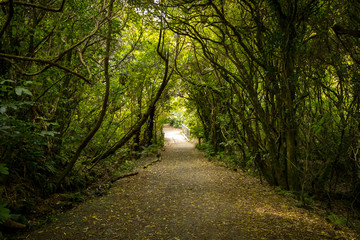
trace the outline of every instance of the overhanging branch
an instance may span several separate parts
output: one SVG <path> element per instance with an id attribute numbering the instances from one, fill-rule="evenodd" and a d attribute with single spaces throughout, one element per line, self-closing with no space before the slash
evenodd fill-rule
<path id="1" fill-rule="evenodd" d="M 62 70 L 78 77 L 86 82 L 90 84 L 90 80 L 80 74 L 69 68 L 63 66 L 54 62 L 48 60 L 35 58 L 20 56 L 12 55 L 8 54 L 0 53 L 0 58 L 8 61 L 8 59 L 14 59 L 24 61 L 32 62 L 36 62 L 50 65 L 58 68 Z M 14 64 L 11 60 L 10 62 L 13 64 Z"/>
<path id="2" fill-rule="evenodd" d="M 9 2 L 13 2 L 14 5 L 21 5 L 23 6 L 36 8 L 41 9 L 46 11 L 57 12 L 61 12 L 63 9 L 65 4 L 65 0 L 63 0 L 59 8 L 53 8 L 45 6 L 38 4 L 30 3 L 26 2 L 16 1 L 8 0 L 10 1 L 6 1 L 0 2 L 0 5 L 5 5 L 9 3 Z"/>

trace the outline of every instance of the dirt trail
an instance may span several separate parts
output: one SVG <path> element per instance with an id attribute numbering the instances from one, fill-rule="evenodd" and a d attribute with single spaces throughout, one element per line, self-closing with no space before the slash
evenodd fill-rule
<path id="1" fill-rule="evenodd" d="M 138 175 L 117 181 L 115 185 L 107 196 L 95 199 L 82 204 L 74 209 L 59 216 L 57 220 L 41 229 L 27 235 L 26 239 L 154 239 L 296 239 L 355 239 L 355 235 L 337 230 L 322 217 L 307 210 L 296 208 L 292 199 L 287 199 L 276 194 L 270 187 L 262 185 L 258 180 L 243 173 L 230 171 L 207 161 L 201 152 L 197 151 L 192 144 L 185 141 L 178 130 L 171 128 L 165 128 L 166 149 L 163 153 L 161 161 L 141 171 Z"/>

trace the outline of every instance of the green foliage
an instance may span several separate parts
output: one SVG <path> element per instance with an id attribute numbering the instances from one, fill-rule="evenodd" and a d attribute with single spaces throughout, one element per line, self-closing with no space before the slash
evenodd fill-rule
<path id="1" fill-rule="evenodd" d="M 314 204 L 314 196 L 310 197 L 304 196 L 306 197 L 302 197 L 299 195 L 298 194 L 297 199 L 301 198 L 302 199 L 296 202 L 295 206 L 301 208 L 308 208 L 313 206 Z"/>
<path id="2" fill-rule="evenodd" d="M 169 122 L 169 124 L 175 128 L 181 128 L 181 127 L 183 123 L 181 120 L 175 119 L 170 119 Z"/>
<path id="3" fill-rule="evenodd" d="M 302 194 L 298 192 L 291 191 L 282 189 L 280 187 L 276 187 L 275 190 L 279 195 L 284 196 L 298 200 L 295 204 L 295 206 L 301 208 L 305 208 L 312 207 L 314 204 L 314 200 L 315 196 L 309 196 Z"/>
<path id="4" fill-rule="evenodd" d="M 9 169 L 7 168 L 5 163 L 0 163 L 0 174 L 7 175 L 9 174 Z"/>
<path id="5" fill-rule="evenodd" d="M 82 202 L 84 201 L 84 197 L 82 193 L 80 192 L 74 192 L 76 193 L 71 193 L 67 194 L 67 199 L 71 201 L 72 202 Z"/>
<path id="6" fill-rule="evenodd" d="M 136 162 L 134 161 L 129 160 L 125 160 L 125 161 L 121 163 L 120 168 L 119 166 L 114 175 L 120 175 L 125 173 L 130 172 L 134 170 L 136 166 Z"/>
<path id="7" fill-rule="evenodd" d="M 10 209 L 6 208 L 7 204 L 1 201 L 0 202 L 0 223 L 2 223 L 11 217 L 10 213 Z M 7 169 L 6 164 L 2 163 L 0 165 L 0 174 L 7 175 L 9 174 L 8 167 Z"/>
<path id="8" fill-rule="evenodd" d="M 191 132 L 191 134 L 198 138 L 204 138 L 204 130 L 202 126 L 196 125 L 194 126 L 190 126 Z"/>
<path id="9" fill-rule="evenodd" d="M 0 223 L 2 223 L 11 217 L 10 212 L 11 211 L 7 208 L 6 207 L 7 204 L 2 202 L 0 202 Z"/>
<path id="10" fill-rule="evenodd" d="M 305 196 L 307 197 L 304 197 L 304 204 L 308 206 L 313 206 L 314 204 L 314 197 L 316 196 L 309 197 Z"/>
<path id="11" fill-rule="evenodd" d="M 335 190 L 338 183 L 352 190 L 360 180 L 356 177 L 359 170 L 358 152 L 359 148 L 359 86 L 358 81 L 360 68 L 354 56 L 358 56 L 359 39 L 352 33 L 359 21 L 354 20 L 354 12 L 360 10 L 358 4 L 351 3 L 344 5 L 337 1 L 318 4 L 292 3 L 286 4 L 280 1 L 276 9 L 266 1 L 258 4 L 248 3 L 254 11 L 250 12 L 240 3 L 225 3 L 215 2 L 199 12 L 195 3 L 189 2 L 177 5 L 178 9 L 168 8 L 170 26 L 181 34 L 188 35 L 189 39 L 177 65 L 181 79 L 175 96 L 182 96 L 172 102 L 173 112 L 178 113 L 194 135 L 206 138 L 202 148 L 211 156 L 216 156 L 231 165 L 238 165 L 253 173 L 259 172 L 269 183 L 296 192 L 303 188 L 305 192 L 322 194 L 327 189 Z M 279 21 L 273 20 L 267 21 L 280 9 L 292 7 L 299 9 L 294 16 L 283 15 L 284 19 L 297 19 L 285 28 Z M 302 204 L 311 205 L 311 199 L 308 203 L 302 199 Z M 225 11 L 229 9 L 236 9 L 236 11 Z M 307 17 L 303 18 L 305 12 Z"/>
<path id="12" fill-rule="evenodd" d="M 327 217 L 331 223 L 336 224 L 334 225 L 348 226 L 348 222 L 346 218 L 332 213 L 333 214 L 328 215 Z"/>
<path id="13" fill-rule="evenodd" d="M 206 155 L 206 157 L 209 157 L 210 158 L 215 156 L 215 151 L 211 143 L 212 142 L 204 142 L 199 145 L 198 143 L 196 146 L 199 150 L 204 151 Z"/>
<path id="14" fill-rule="evenodd" d="M 24 94 L 31 96 L 32 96 L 31 90 L 30 92 L 28 89 L 21 87 L 16 87 L 15 90 L 16 95 L 20 96 Z"/>
<path id="15" fill-rule="evenodd" d="M 298 190 L 303 184 L 305 192 L 323 192 L 327 189 L 337 189 L 335 184 L 343 184 L 348 189 L 357 189 L 359 165 L 358 153 L 359 147 L 360 86 L 358 82 L 360 69 L 356 58 L 359 54 L 359 38 L 353 34 L 359 23 L 356 13 L 360 10 L 358 4 L 343 4 L 339 1 L 323 1 L 312 4 L 279 1 L 279 9 L 297 9 L 297 11 L 284 12 L 286 27 L 274 17 L 277 9 L 267 1 L 249 2 L 246 6 L 239 2 L 214 2 L 201 8 L 193 0 L 176 4 L 176 10 L 170 5 L 161 14 L 166 14 L 167 23 L 176 33 L 167 30 L 164 35 L 164 45 L 170 60 L 170 68 L 174 65 L 175 52 L 170 51 L 178 40 L 182 43 L 173 77 L 156 107 L 154 121 L 157 125 L 156 134 L 161 140 L 155 143 L 149 120 L 126 145 L 107 160 L 95 164 L 106 165 L 106 169 L 120 165 L 119 172 L 133 169 L 131 158 L 154 152 L 164 141 L 159 130 L 166 119 L 176 128 L 186 123 L 194 137 L 205 139 L 199 147 L 207 156 L 222 159 L 230 169 L 243 168 L 252 173 L 259 173 L 271 184 L 278 184 L 284 189 Z M 125 4 L 118 2 L 114 5 L 117 17 L 113 18 L 111 38 L 105 38 L 108 30 L 107 4 L 69 1 L 60 14 L 16 4 L 16 10 L 0 41 L 0 173 L 6 175 L 4 182 L 13 184 L 18 191 L 11 195 L 26 199 L 30 195 L 45 195 L 57 189 L 53 181 L 63 171 L 99 118 L 105 91 L 105 73 L 104 56 L 109 56 L 110 92 L 108 107 L 101 126 L 81 154 L 77 163 L 63 185 L 62 190 L 77 191 L 104 174 L 100 165 L 94 174 L 83 169 L 92 168 L 92 160 L 108 150 L 129 133 L 147 111 L 163 79 L 164 63 L 157 55 L 159 21 L 158 10 L 151 9 L 151 4 L 136 2 Z M 301 204 L 311 205 L 312 199 L 305 197 Z M 106 47 L 106 39 L 111 39 L 110 53 Z M 45 64 L 45 59 L 62 67 Z"/>
<path id="16" fill-rule="evenodd" d="M 56 211 L 54 210 L 52 210 L 50 215 L 47 216 L 44 220 L 44 224 L 48 224 L 54 221 L 55 219 L 56 221 Z"/>
<path id="17" fill-rule="evenodd" d="M 11 58 L 0 57 L 0 154 L 2 161 L 0 165 L 0 174 L 8 174 L 1 182 L 11 185 L 4 196 L 14 196 L 10 208 L 19 206 L 23 199 L 29 202 L 33 198 L 42 197 L 59 190 L 76 192 L 109 173 L 114 173 L 112 167 L 120 165 L 119 172 L 133 169 L 134 163 L 130 160 L 116 164 L 134 156 L 133 152 L 140 152 L 148 137 L 145 124 L 139 134 L 139 141 L 132 140 L 111 158 L 98 164 L 103 164 L 103 169 L 99 166 L 94 174 L 86 169 L 92 168 L 92 159 L 107 150 L 128 133 L 146 111 L 155 96 L 163 77 L 164 63 L 157 54 L 158 30 L 153 30 L 151 26 L 144 28 L 145 13 L 141 14 L 128 4 L 116 3 L 114 12 L 120 13 L 112 21 L 113 31 L 110 52 L 106 53 L 106 42 L 105 38 L 108 28 L 107 11 L 103 11 L 102 3 L 76 3 L 71 1 L 66 3 L 62 14 L 44 11 L 39 12 L 34 8 L 16 6 L 16 10 L 7 31 L 0 37 L 0 54 L 10 54 Z M 111 54 L 109 69 L 111 74 L 108 110 L 101 127 L 83 152 L 73 170 L 58 187 L 54 181 L 66 167 L 83 141 L 97 121 L 102 104 L 105 87 L 103 83 L 105 68 L 103 61 L 105 54 Z M 166 100 L 160 99 L 156 106 L 156 120 L 166 106 Z M 165 35 L 164 47 L 170 49 L 167 44 L 175 40 L 171 35 Z M 56 63 L 60 68 L 42 63 L 41 58 Z M 28 61 L 18 60 L 24 56 L 40 60 Z M 143 154 L 154 151 L 155 145 L 146 149 Z M 160 145 L 164 142 L 158 131 L 157 140 Z M 162 122 L 156 126 L 161 129 Z"/>
<path id="18" fill-rule="evenodd" d="M 218 152 L 217 154 L 217 158 L 221 161 L 225 163 L 227 168 L 231 169 L 232 170 L 236 170 L 242 166 L 241 161 L 241 156 L 227 153 L 223 152 Z"/>
<path id="19" fill-rule="evenodd" d="M 276 187 L 275 189 L 278 194 L 282 196 L 290 197 L 291 198 L 298 199 L 298 195 L 295 192 L 282 189 L 280 187 Z"/>

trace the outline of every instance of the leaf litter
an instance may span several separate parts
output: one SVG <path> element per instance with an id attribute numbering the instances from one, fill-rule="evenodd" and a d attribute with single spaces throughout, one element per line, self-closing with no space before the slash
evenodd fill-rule
<path id="1" fill-rule="evenodd" d="M 206 160 L 201 152 L 195 149 L 192 143 L 186 142 L 177 129 L 167 128 L 165 136 L 166 140 L 166 149 L 162 155 L 162 160 L 140 171 L 138 175 L 118 180 L 111 189 L 108 195 L 93 199 L 81 204 L 75 208 L 58 216 L 53 222 L 35 231 L 23 235 L 19 239 L 175 239 L 322 239 L 360 239 L 357 233 L 345 227 L 339 228 L 328 222 L 325 217 L 315 211 L 295 207 L 296 200 L 278 195 L 275 190 L 267 185 L 261 184 L 259 180 L 240 171 L 235 172 L 214 164 Z"/>

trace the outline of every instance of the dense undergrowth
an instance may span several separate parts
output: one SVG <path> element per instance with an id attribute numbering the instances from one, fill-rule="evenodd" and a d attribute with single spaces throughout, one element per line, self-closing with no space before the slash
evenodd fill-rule
<path id="1" fill-rule="evenodd" d="M 2 200 L 7 203 L 0 206 L 1 215 L 4 223 L 10 219 L 27 227 L 26 231 L 35 229 L 43 225 L 51 222 L 58 214 L 68 210 L 87 200 L 101 196 L 106 195 L 113 183 L 112 179 L 134 171 L 156 158 L 160 148 L 162 148 L 163 139 L 158 138 L 159 144 L 141 148 L 142 151 L 123 154 L 109 158 L 100 166 L 94 166 L 91 170 L 74 172 L 67 177 L 60 189 L 55 193 L 51 192 L 47 192 L 38 187 L 30 190 L 22 188 L 24 186 L 34 186 L 34 183 L 28 183 L 25 178 L 13 184 L 8 185 L 5 196 Z M 1 228 L 6 237 L 11 237 L 13 232 L 16 228 L 8 224 L 4 224 Z"/>

